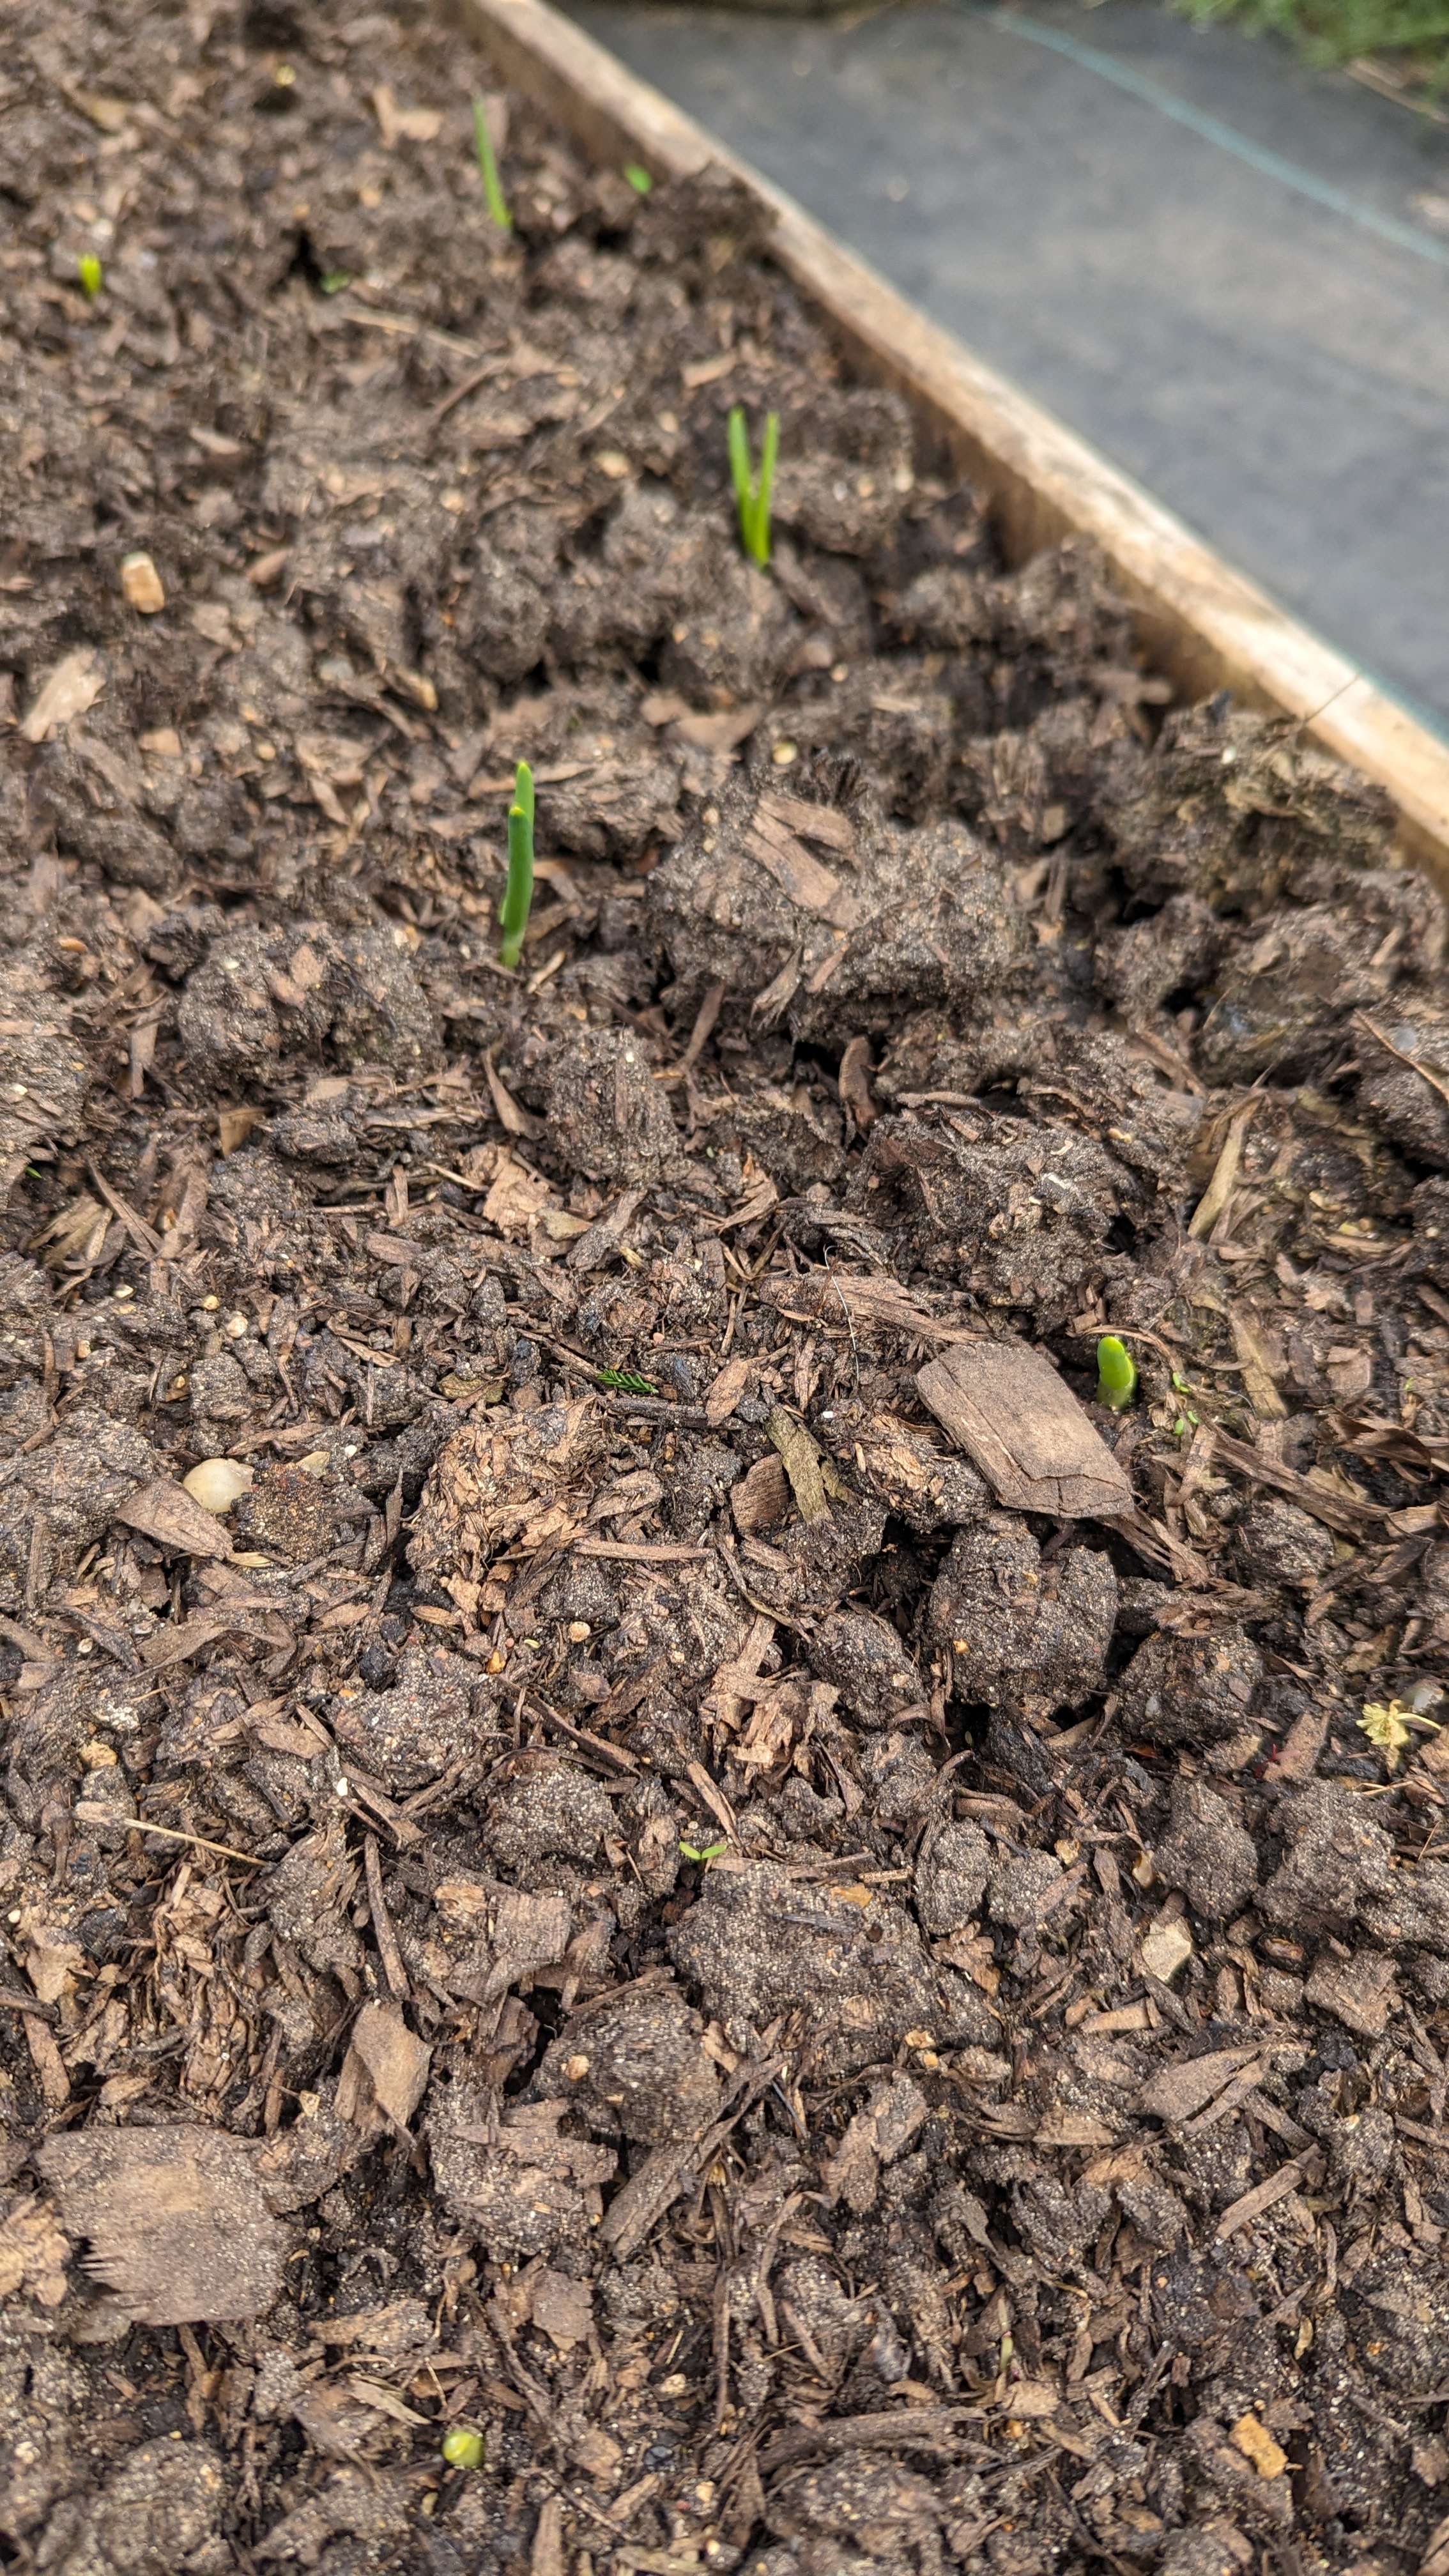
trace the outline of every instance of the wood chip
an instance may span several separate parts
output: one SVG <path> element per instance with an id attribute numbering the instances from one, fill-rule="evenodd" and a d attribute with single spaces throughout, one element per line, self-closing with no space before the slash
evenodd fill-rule
<path id="1" fill-rule="evenodd" d="M 1149 1974 L 1166 1986 L 1193 1954 L 1192 1936 L 1185 1923 L 1175 1917 L 1154 1923 L 1144 1935 L 1140 1947 L 1140 1961 Z"/>
<path id="2" fill-rule="evenodd" d="M 1188 1233 L 1193 1239 L 1206 1240 L 1222 1215 L 1236 1185 L 1247 1129 L 1260 1104 L 1260 1097 L 1255 1094 L 1233 1118 L 1211 1178 L 1188 1226 Z"/>
<path id="3" fill-rule="evenodd" d="M 849 817 L 837 808 L 822 805 L 777 791 L 770 791 L 759 799 L 758 814 L 800 837 L 834 850 L 849 859 L 855 856 L 857 846 L 855 828 Z"/>
<path id="4" fill-rule="evenodd" d="M 116 1519 L 156 1543 L 168 1554 L 227 1561 L 233 1556 L 231 1544 L 219 1521 L 179 1485 L 163 1477 L 142 1488 L 116 1511 Z"/>
<path id="5" fill-rule="evenodd" d="M 781 1459 L 802 1520 L 809 1522 L 823 1517 L 829 1510 L 823 1455 L 805 1426 L 780 1406 L 774 1406 L 763 1427 Z"/>
<path id="6" fill-rule="evenodd" d="M 916 1374 L 918 1393 L 956 1445 L 969 1455 L 1006 1506 L 1069 1518 L 1113 1518 L 1133 1510 L 1133 1493 L 1125 1474 L 1045 1354 L 1024 1344 L 976 1341 L 958 1344 Z"/>
<path id="7" fill-rule="evenodd" d="M 1244 1387 L 1255 1414 L 1261 1419 L 1285 1419 L 1288 1410 L 1276 1389 L 1271 1359 L 1262 1335 L 1255 1323 L 1239 1310 L 1233 1309 L 1230 1319 L 1235 1348 L 1242 1367 Z"/>
<path id="8" fill-rule="evenodd" d="M 682 1544 L 617 1543 L 582 1537 L 574 1543 L 574 1553 L 580 1556 L 625 1562 L 661 1564 L 701 1559 L 710 1553 L 706 1547 Z"/>
<path id="9" fill-rule="evenodd" d="M 863 1132 L 880 1116 L 880 1109 L 870 1089 L 870 1040 L 862 1034 L 849 1039 L 843 1052 L 837 1076 L 840 1098 L 848 1109 L 858 1129 Z"/>
<path id="10" fill-rule="evenodd" d="M 1307 2151 L 1278 2169 L 1273 2175 L 1231 2204 L 1219 2217 L 1214 2232 L 1217 2242 L 1224 2241 L 1284 2198 L 1304 2180 L 1315 2159 L 1312 2151 Z"/>
<path id="11" fill-rule="evenodd" d="M 728 1419 L 745 1393 L 755 1369 L 755 1363 L 747 1357 L 739 1357 L 728 1362 L 715 1378 L 705 1395 L 704 1408 L 710 1428 L 716 1428 Z"/>
<path id="12" fill-rule="evenodd" d="M 1252 2464 L 1260 2476 L 1266 2479 L 1282 2475 L 1287 2466 L 1287 2455 L 1257 2417 L 1248 2412 L 1232 2426 L 1229 2438 L 1235 2446 Z"/>
<path id="13" fill-rule="evenodd" d="M 1366 1948 L 1345 1962 L 1326 1952 L 1315 1964 L 1305 1984 L 1304 1999 L 1309 2004 L 1327 2012 L 1361 2038 L 1372 2041 L 1384 2037 L 1391 2013 L 1398 2005 L 1392 1960 Z"/>
<path id="14" fill-rule="evenodd" d="M 791 1506 L 791 1490 L 782 1461 L 776 1454 L 758 1460 L 730 1489 L 731 1513 L 740 1536 L 748 1537 L 774 1526 L 784 1519 Z"/>
<path id="15" fill-rule="evenodd" d="M 364 2132 L 385 2124 L 398 2134 L 405 2134 L 425 2091 L 432 2051 L 410 2031 L 396 2002 L 367 2002 L 354 2023 L 349 2048 L 338 2079 L 336 2106 L 339 2114 Z"/>
<path id="16" fill-rule="evenodd" d="M 72 2238 L 87 2240 L 90 2273 L 112 2289 L 132 2322 L 153 2327 L 254 2317 L 272 2306 L 283 2288 L 282 2237 L 256 2179 L 248 2146 L 221 2132 L 180 2123 L 118 2131 L 100 2128 L 52 2137 L 31 2156 L 56 2198 L 62 2225 Z"/>
<path id="17" fill-rule="evenodd" d="M 97 654 L 90 648 L 82 648 L 68 655 L 49 672 L 19 729 L 24 740 L 32 744 L 42 744 L 56 727 L 67 724 L 94 705 L 105 684 L 105 673 Z"/>
<path id="18" fill-rule="evenodd" d="M 536 1140 L 543 1132 L 542 1123 L 516 1101 L 495 1070 L 490 1053 L 485 1051 L 482 1061 L 496 1116 L 509 1134 Z"/>
<path id="19" fill-rule="evenodd" d="M 1288 1496 L 1326 1526 L 1352 1537 L 1365 1537 L 1382 1524 L 1386 1516 L 1383 1508 L 1288 1468 L 1219 1430 L 1214 1439 L 1214 1461 Z"/>
<path id="20" fill-rule="evenodd" d="M 861 917 L 859 899 L 842 887 L 834 873 L 817 861 L 798 839 L 760 807 L 745 842 L 750 853 L 776 881 L 793 904 L 824 919 L 830 926 L 847 931 L 856 927 Z"/>
<path id="21" fill-rule="evenodd" d="M 1180 2060 L 1160 2070 L 1142 2088 L 1138 2096 L 1138 2109 L 1167 2121 L 1183 2121 L 1202 2109 L 1227 2087 L 1241 2068 L 1253 2060 L 1257 2052 L 1244 2047 L 1214 2051 L 1203 2057 Z"/>

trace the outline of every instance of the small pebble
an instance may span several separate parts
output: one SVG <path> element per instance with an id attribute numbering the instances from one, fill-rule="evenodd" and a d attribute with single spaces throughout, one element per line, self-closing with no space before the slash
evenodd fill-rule
<path id="1" fill-rule="evenodd" d="M 165 606 L 165 592 L 152 557 L 143 551 L 126 555 L 120 566 L 121 586 L 128 603 L 139 613 L 146 616 L 157 615 Z"/>

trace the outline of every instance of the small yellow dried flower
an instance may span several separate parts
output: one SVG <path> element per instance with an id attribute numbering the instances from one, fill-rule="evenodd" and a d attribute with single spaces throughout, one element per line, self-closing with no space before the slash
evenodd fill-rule
<path id="1" fill-rule="evenodd" d="M 1369 1741 L 1383 1752 L 1387 1769 L 1392 1772 L 1397 1766 L 1400 1756 L 1412 1740 L 1410 1727 L 1404 1722 L 1411 1712 L 1396 1698 L 1387 1704 L 1366 1703 L 1358 1725 Z"/>

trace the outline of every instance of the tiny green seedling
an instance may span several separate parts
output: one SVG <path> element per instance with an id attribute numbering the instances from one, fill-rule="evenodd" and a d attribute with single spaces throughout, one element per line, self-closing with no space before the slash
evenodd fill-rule
<path id="1" fill-rule="evenodd" d="M 443 2459 L 449 2467 L 472 2471 L 479 2469 L 484 2462 L 485 2448 L 483 2435 L 477 2429 L 463 2425 L 455 2425 L 445 2434 L 441 2446 Z"/>
<path id="2" fill-rule="evenodd" d="M 88 302 L 94 303 L 101 293 L 104 281 L 104 274 L 101 260 L 93 253 L 82 253 L 77 260 L 77 275 L 82 291 Z"/>
<path id="3" fill-rule="evenodd" d="M 326 272 L 319 280 L 320 292 L 329 297 L 345 291 L 352 283 L 351 273 L 339 270 Z"/>
<path id="4" fill-rule="evenodd" d="M 771 557 L 770 521 L 773 486 L 779 447 L 779 415 L 773 411 L 766 417 L 758 479 L 753 476 L 748 432 L 743 408 L 735 405 L 728 416 L 727 431 L 728 455 L 742 546 L 752 561 L 766 569 Z"/>
<path id="5" fill-rule="evenodd" d="M 645 195 L 651 192 L 654 183 L 649 172 L 638 163 L 631 162 L 624 165 L 622 174 L 628 184 L 640 195 Z"/>
<path id="6" fill-rule="evenodd" d="M 1134 1360 L 1122 1341 L 1113 1334 L 1100 1338 L 1097 1344 L 1098 1378 L 1096 1401 L 1116 1411 L 1125 1410 L 1133 1401 L 1138 1386 L 1138 1371 Z"/>
<path id="7" fill-rule="evenodd" d="M 502 188 L 487 119 L 486 100 L 480 95 L 474 95 L 473 110 L 476 154 L 482 188 L 489 214 L 497 227 L 505 232 L 512 230 L 512 218 Z"/>
<path id="8" fill-rule="evenodd" d="M 603 1369 L 596 1372 L 597 1383 L 604 1389 L 628 1394 L 653 1396 L 659 1392 L 657 1382 L 646 1376 L 627 1371 L 612 1369 Z"/>
<path id="9" fill-rule="evenodd" d="M 724 1854 L 728 1846 L 724 1839 L 705 1845 L 695 1845 L 681 1839 L 678 1847 L 682 1857 L 692 1862 L 707 1864 Z"/>
<path id="10" fill-rule="evenodd" d="M 535 808 L 533 774 L 527 763 L 517 764 L 514 795 L 508 818 L 508 875 L 500 912 L 501 931 L 500 964 L 511 971 L 519 965 L 532 902 L 534 867 L 534 820 Z"/>

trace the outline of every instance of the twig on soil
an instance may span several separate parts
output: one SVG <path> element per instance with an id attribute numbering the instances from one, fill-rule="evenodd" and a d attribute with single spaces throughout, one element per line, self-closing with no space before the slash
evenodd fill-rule
<path id="1" fill-rule="evenodd" d="M 637 1776 L 640 1766 L 635 1757 L 589 1731 L 578 1728 L 541 1702 L 529 1703 L 529 1710 L 543 1723 L 587 1751 L 629 1776 Z"/>
<path id="2" fill-rule="evenodd" d="M 88 1159 L 86 1169 L 93 1183 L 121 1222 L 137 1248 L 153 1259 L 163 1251 L 162 1239 L 112 1187 L 100 1174 L 93 1160 Z"/>
<path id="3" fill-rule="evenodd" d="M 166 1827 L 141 1818 L 121 1815 L 108 1803 L 81 1800 L 74 1811 L 81 1822 L 97 1822 L 128 1831 L 138 1831 L 202 1849 L 222 1857 L 230 1858 L 250 1868 L 262 1868 L 274 1865 L 264 1859 L 180 1829 Z"/>
<path id="4" fill-rule="evenodd" d="M 855 2448 L 901 2447 L 938 2450 L 955 2444 L 959 2427 L 988 2420 L 993 2410 L 985 2406 L 935 2408 L 922 2405 L 876 2414 L 839 2417 L 812 2427 L 801 2427 L 777 2435 L 761 2456 L 760 2466 L 766 2473 L 821 2451 L 828 2455 Z"/>
<path id="5" fill-rule="evenodd" d="M 385 1900 L 377 1840 L 370 1831 L 364 1838 L 364 1864 L 369 1908 L 379 1953 L 389 1989 L 400 2002 L 410 1999 L 411 1990 Z"/>
<path id="6" fill-rule="evenodd" d="M 1206 1239 L 1226 1209 L 1236 1184 L 1247 1127 L 1261 1105 L 1262 1095 L 1255 1092 L 1234 1116 L 1207 1187 L 1186 1229 L 1193 1240 Z"/>
<path id="7" fill-rule="evenodd" d="M 501 356 L 490 359 L 466 376 L 432 411 L 431 420 L 433 426 L 441 423 L 457 406 L 494 377 L 507 370 L 507 359 Z"/>

